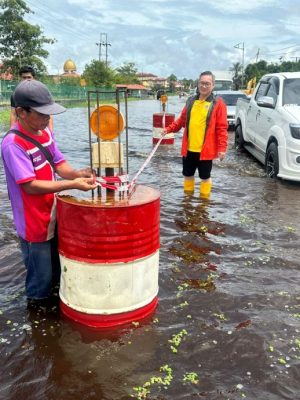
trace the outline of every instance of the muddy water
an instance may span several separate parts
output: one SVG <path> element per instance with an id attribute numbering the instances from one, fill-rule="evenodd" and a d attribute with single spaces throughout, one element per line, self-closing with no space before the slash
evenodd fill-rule
<path id="1" fill-rule="evenodd" d="M 0 173 L 0 285 L 0 351 L 1 357 L 0 398 L 7 400 L 40 399 L 85 400 L 93 399 L 122 400 L 131 398 L 164 399 L 262 399 L 267 400 L 300 399 L 300 274 L 299 269 L 300 219 L 299 184 L 268 180 L 265 176 L 262 167 L 246 154 L 238 154 L 231 148 L 224 162 L 216 162 L 213 169 L 213 191 L 210 201 L 199 200 L 198 189 L 193 196 L 184 196 L 182 188 L 180 149 L 180 134 L 172 146 L 160 147 L 154 159 L 140 177 L 139 182 L 159 189 L 161 193 L 161 237 L 159 306 L 154 316 L 146 321 L 111 332 L 100 333 L 75 325 L 64 319 L 56 308 L 51 309 L 27 310 L 23 287 L 25 275 L 15 234 L 2 169 Z M 87 116 L 85 110 L 73 109 L 55 118 L 56 137 L 62 150 L 72 165 L 83 168 L 88 162 Z M 129 103 L 130 175 L 134 175 L 145 160 L 152 148 L 152 114 L 159 111 L 157 100 Z M 183 104 L 178 98 L 169 100 L 169 112 L 178 113 Z"/>

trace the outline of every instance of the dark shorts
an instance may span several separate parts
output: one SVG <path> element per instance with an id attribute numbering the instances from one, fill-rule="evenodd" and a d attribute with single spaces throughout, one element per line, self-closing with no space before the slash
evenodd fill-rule
<path id="1" fill-rule="evenodd" d="M 184 177 L 190 177 L 194 176 L 197 168 L 199 170 L 198 171 L 200 179 L 209 179 L 211 175 L 212 165 L 212 160 L 200 160 L 200 153 L 196 152 L 192 152 L 188 151 L 187 156 L 182 158 L 183 162 L 183 168 L 182 172 Z"/>

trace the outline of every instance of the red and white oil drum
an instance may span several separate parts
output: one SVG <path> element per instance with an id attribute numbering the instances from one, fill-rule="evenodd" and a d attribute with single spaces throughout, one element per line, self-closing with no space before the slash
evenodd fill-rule
<path id="1" fill-rule="evenodd" d="M 61 194 L 57 195 L 57 212 L 59 247 L 61 266 L 60 307 L 62 312 L 71 319 L 88 326 L 99 328 L 107 328 L 142 319 L 152 313 L 157 306 L 160 235 L 160 195 L 157 190 L 143 185 L 138 185 L 130 198 L 119 200 L 83 199 Z"/>
<path id="2" fill-rule="evenodd" d="M 161 137 L 164 128 L 171 124 L 174 120 L 175 118 L 175 114 L 167 113 L 156 113 L 154 114 L 153 115 L 153 144 L 157 143 Z M 164 136 L 164 139 L 162 139 L 161 144 L 174 144 L 174 133 L 169 133 Z"/>

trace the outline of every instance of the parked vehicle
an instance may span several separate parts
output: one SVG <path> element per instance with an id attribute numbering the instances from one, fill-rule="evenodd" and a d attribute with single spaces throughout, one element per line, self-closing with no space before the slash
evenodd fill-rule
<path id="1" fill-rule="evenodd" d="M 156 96 L 157 100 L 160 100 L 161 96 L 166 93 L 166 91 L 162 89 L 158 89 L 160 90 L 157 90 Z"/>
<path id="2" fill-rule="evenodd" d="M 233 78 L 233 74 L 232 72 L 227 70 L 228 71 L 222 70 L 224 71 L 218 70 L 220 71 L 212 71 L 215 77 L 214 87 L 214 91 L 232 90 L 233 88 L 233 81 L 232 76 Z"/>
<path id="3" fill-rule="evenodd" d="M 233 84 L 233 80 L 231 79 L 220 79 L 216 77 L 214 85 L 214 89 L 215 91 L 228 90 L 232 90 Z"/>
<path id="4" fill-rule="evenodd" d="M 272 178 L 277 177 L 289 180 L 300 181 L 300 72 L 289 72 L 285 73 L 280 73 L 268 74 L 262 77 L 250 99 L 239 99 L 237 103 L 235 130 L 235 144 L 238 149 L 243 147 L 264 164 L 267 175 Z"/>
<path id="5" fill-rule="evenodd" d="M 216 91 L 213 93 L 217 96 L 222 98 L 225 103 L 227 107 L 227 120 L 229 129 L 235 127 L 235 123 L 236 105 L 239 98 L 242 98 L 247 99 L 247 96 L 241 91 L 222 90 L 224 91 Z"/>

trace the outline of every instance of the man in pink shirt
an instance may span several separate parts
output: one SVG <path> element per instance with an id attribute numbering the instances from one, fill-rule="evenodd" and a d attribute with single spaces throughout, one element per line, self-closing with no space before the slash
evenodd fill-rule
<path id="1" fill-rule="evenodd" d="M 55 193 L 67 189 L 76 189 L 87 191 L 95 188 L 94 178 L 90 169 L 74 170 L 66 161 L 56 145 L 52 132 L 48 127 L 50 115 L 57 114 L 64 112 L 65 108 L 54 102 L 46 86 L 35 80 L 24 80 L 17 87 L 13 95 L 18 119 L 5 136 L 1 144 L 1 151 L 7 183 L 9 197 L 11 202 L 15 226 L 20 240 L 23 257 L 27 272 L 26 279 L 26 294 L 28 299 L 36 301 L 47 299 L 51 295 L 53 287 L 59 283 L 60 273 L 60 267 L 55 234 L 56 214 L 56 204 Z M 60 176 L 62 180 L 56 181 L 56 174 Z"/>

